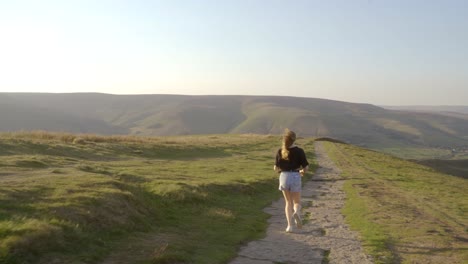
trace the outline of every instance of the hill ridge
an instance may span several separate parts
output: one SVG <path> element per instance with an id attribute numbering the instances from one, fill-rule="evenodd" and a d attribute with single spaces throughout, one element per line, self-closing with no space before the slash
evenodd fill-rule
<path id="1" fill-rule="evenodd" d="M 354 103 L 325 99 L 288 96 L 209 95 L 173 95 L 169 94 L 119 95 L 96 93 L 51 94 L 43 93 L 0 93 L 0 131 L 35 130 L 58 131 L 76 133 L 123 134 L 154 136 L 202 134 L 236 134 L 241 133 L 280 134 L 284 128 L 288 127 L 305 136 L 332 137 L 361 146 L 379 148 L 394 146 L 411 146 L 450 147 L 468 145 L 468 118 L 461 114 L 427 113 L 391 110 L 365 103 Z"/>

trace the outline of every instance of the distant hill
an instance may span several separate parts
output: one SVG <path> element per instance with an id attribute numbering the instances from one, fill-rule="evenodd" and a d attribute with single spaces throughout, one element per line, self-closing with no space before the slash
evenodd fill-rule
<path id="1" fill-rule="evenodd" d="M 384 108 L 392 110 L 407 110 L 411 111 L 428 112 L 450 113 L 459 113 L 468 115 L 468 106 L 464 106 L 460 105 L 456 106 L 420 106 L 414 105 L 416 106 L 381 106 Z"/>
<path id="2" fill-rule="evenodd" d="M 75 111 L 65 106 L 73 99 L 70 98 L 63 102 L 61 106 L 50 106 L 46 96 L 34 96 L 25 94 L 20 96 L 5 94 L 0 94 L 0 131 L 35 130 L 58 131 L 63 131 L 79 133 L 118 134 L 124 134 L 128 132 L 127 128 L 113 125 L 109 122 L 93 116 L 80 113 L 79 110 Z"/>
<path id="3" fill-rule="evenodd" d="M 464 178 L 468 180 L 468 159 L 452 160 L 435 159 L 431 159 L 429 160 L 425 160 L 415 161 L 418 162 L 418 163 L 432 168 L 439 172 Z"/>
<path id="4" fill-rule="evenodd" d="M 359 104 L 312 98 L 269 96 L 197 96 L 175 95 L 117 95 L 90 93 L 62 94 L 17 93 L 0 93 L 0 131 L 35 130 L 59 131 L 78 133 L 153 135 L 221 134 L 236 133 L 280 134 L 286 126 L 293 129 L 303 136 L 331 137 L 362 146 L 377 148 L 389 146 L 421 146 L 440 147 L 468 145 L 468 118 L 463 114 L 455 114 L 449 115 L 440 113 L 391 110 L 368 104 Z"/>

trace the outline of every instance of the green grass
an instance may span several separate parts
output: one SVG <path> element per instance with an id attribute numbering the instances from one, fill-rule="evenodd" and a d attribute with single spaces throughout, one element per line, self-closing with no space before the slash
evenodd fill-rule
<path id="1" fill-rule="evenodd" d="M 459 155 L 461 158 L 461 153 L 454 156 L 452 155 L 450 150 L 446 148 L 444 149 L 437 148 L 419 147 L 394 147 L 392 148 L 376 148 L 376 150 L 393 155 L 394 156 L 405 159 L 413 159 L 417 160 L 428 159 L 456 159 Z"/>
<path id="2" fill-rule="evenodd" d="M 376 263 L 465 263 L 468 258 L 468 248 L 466 242 L 468 238 L 467 222 L 468 201 L 465 196 L 468 185 L 467 180 L 436 172 L 430 168 L 384 154 L 344 144 L 325 142 L 326 148 L 330 156 L 340 168 L 346 180 L 344 187 L 347 194 L 347 199 L 343 212 L 349 225 L 361 234 L 364 247 L 373 256 Z"/>
<path id="3" fill-rule="evenodd" d="M 329 256 L 330 254 L 330 250 L 326 250 L 325 249 L 324 254 L 321 264 L 329 264 L 330 262 Z"/>
<path id="4" fill-rule="evenodd" d="M 280 137 L 249 135 L 220 135 L 152 138 L 134 137 L 104 137 L 88 135 L 41 133 L 0 134 L 0 263 L 98 263 L 117 259 L 129 263 L 224 263 L 234 256 L 242 243 L 262 236 L 266 228 L 268 215 L 260 210 L 281 196 L 277 189 L 277 176 L 272 169 L 276 149 L 280 146 Z M 309 139 L 301 139 L 299 143 L 309 149 L 313 149 Z"/>

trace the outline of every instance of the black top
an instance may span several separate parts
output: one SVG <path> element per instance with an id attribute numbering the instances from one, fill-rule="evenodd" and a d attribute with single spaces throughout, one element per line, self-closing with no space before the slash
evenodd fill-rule
<path id="1" fill-rule="evenodd" d="M 305 167 L 309 164 L 306 158 L 306 157 L 305 153 L 303 149 L 296 146 L 295 146 L 288 149 L 289 151 L 289 160 L 285 160 L 281 158 L 281 149 L 278 150 L 276 156 L 276 161 L 275 165 L 282 171 L 293 171 L 298 170 Z"/>

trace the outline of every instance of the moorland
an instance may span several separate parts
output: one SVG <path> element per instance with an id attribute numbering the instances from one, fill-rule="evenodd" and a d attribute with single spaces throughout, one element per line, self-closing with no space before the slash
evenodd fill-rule
<path id="1" fill-rule="evenodd" d="M 37 132 L 18 132 L 0 134 L 0 263 L 225 263 L 234 257 L 239 247 L 248 241 L 262 237 L 267 225 L 267 214 L 261 210 L 281 195 L 277 190 L 277 176 L 272 169 L 272 160 L 281 140 L 280 135 L 211 135 L 156 137 L 114 136 Z M 389 155 L 352 145 L 325 140 L 324 144 L 329 155 L 342 171 L 347 199 L 343 212 L 349 225 L 361 234 L 363 246 L 374 258 L 376 263 L 462 263 L 467 257 L 467 203 L 465 191 L 468 186 L 466 180 L 437 172 L 431 168 Z M 312 163 L 311 171 L 306 177 L 312 177 L 315 169 L 313 146 L 315 138 L 306 137 L 298 139 L 298 144 L 304 147 Z"/>
<path id="2" fill-rule="evenodd" d="M 272 169 L 274 153 L 278 143 L 278 136 L 250 135 L 223 135 L 143 138 L 127 136 L 103 136 L 37 132 L 33 133 L 5 133 L 0 136 L 0 263 L 105 263 L 117 258 L 124 263 L 222 263 L 234 256 L 239 245 L 244 242 L 259 237 L 265 229 L 267 216 L 261 209 L 279 197 L 276 175 Z M 310 150 L 311 140 L 305 139 L 300 142 Z"/>

